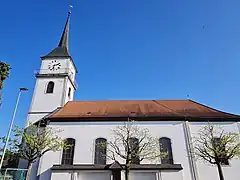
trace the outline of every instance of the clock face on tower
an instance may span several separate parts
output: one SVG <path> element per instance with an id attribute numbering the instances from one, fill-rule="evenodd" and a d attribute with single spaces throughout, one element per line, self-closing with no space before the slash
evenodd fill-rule
<path id="1" fill-rule="evenodd" d="M 59 61 L 55 60 L 53 60 L 53 61 L 49 63 L 48 68 L 48 69 L 52 71 L 57 70 L 61 68 L 61 63 Z"/>

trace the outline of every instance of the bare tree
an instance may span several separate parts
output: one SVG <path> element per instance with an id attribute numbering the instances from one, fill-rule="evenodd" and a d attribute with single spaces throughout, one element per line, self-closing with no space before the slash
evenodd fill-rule
<path id="1" fill-rule="evenodd" d="M 28 168 L 26 180 L 30 180 L 30 176 L 33 163 L 35 162 L 46 153 L 50 151 L 58 151 L 64 148 L 64 149 L 69 147 L 62 138 L 58 136 L 58 133 L 63 130 L 59 129 L 57 129 L 50 127 L 40 127 L 36 125 L 34 125 L 30 124 L 26 129 L 15 127 L 14 132 L 14 138 L 10 140 L 9 147 L 13 153 L 17 153 L 19 157 L 28 161 L 28 163 L 27 170 Z"/>
<path id="2" fill-rule="evenodd" d="M 148 129 L 146 128 L 140 128 L 140 127 L 136 125 L 134 121 L 128 121 L 121 126 L 117 126 L 116 128 L 112 130 L 113 134 L 109 140 L 105 143 L 99 143 L 98 146 L 107 146 L 107 152 L 105 155 L 110 159 L 115 161 L 119 158 L 124 160 L 125 162 L 124 166 L 125 170 L 125 180 L 129 180 L 129 173 L 130 169 L 133 164 L 138 164 L 145 159 L 152 161 L 153 160 L 159 160 L 159 158 L 164 156 L 167 154 L 159 151 L 159 142 L 156 138 L 152 137 Z"/>
<path id="3" fill-rule="evenodd" d="M 228 165 L 230 159 L 236 158 L 240 156 L 240 142 L 239 135 L 238 133 L 226 132 L 221 128 L 210 124 L 200 129 L 198 134 L 194 139 L 194 144 L 195 152 L 194 152 L 197 157 L 198 158 L 213 165 L 217 165 L 220 180 L 224 180 L 224 178 L 222 170 L 222 165 Z"/>

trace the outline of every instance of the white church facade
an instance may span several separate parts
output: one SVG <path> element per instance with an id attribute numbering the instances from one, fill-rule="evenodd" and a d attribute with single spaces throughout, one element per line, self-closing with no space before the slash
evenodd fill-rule
<path id="1" fill-rule="evenodd" d="M 240 133 L 240 116 L 220 111 L 201 104 L 191 100 L 121 100 L 99 101 L 74 101 L 74 93 L 77 88 L 75 81 L 77 69 L 72 58 L 69 53 L 68 44 L 70 12 L 58 46 L 45 56 L 43 56 L 40 70 L 36 74 L 36 83 L 27 120 L 33 123 L 40 121 L 44 121 L 48 124 L 46 125 L 64 130 L 58 134 L 72 145 L 70 149 L 57 152 L 47 152 L 34 166 L 31 175 L 31 180 L 124 180 L 124 170 L 122 165 L 124 162 L 119 158 L 116 162 L 106 159 L 100 159 L 96 155 L 97 149 L 95 145 L 98 140 L 102 140 L 107 141 L 112 135 L 111 130 L 127 121 L 130 116 L 139 127 L 148 128 L 152 135 L 159 138 L 159 141 L 164 140 L 167 144 L 166 149 L 169 155 L 155 163 L 148 161 L 144 161 L 139 164 L 132 165 L 130 172 L 130 180 L 217 180 L 219 179 L 216 167 L 202 162 L 195 159 L 191 154 L 193 150 L 192 143 L 192 138 L 197 131 L 209 122 L 219 125 L 228 131 Z M 235 159 L 223 166 L 223 172 L 226 179 L 233 180 L 239 180 L 240 160 Z"/>

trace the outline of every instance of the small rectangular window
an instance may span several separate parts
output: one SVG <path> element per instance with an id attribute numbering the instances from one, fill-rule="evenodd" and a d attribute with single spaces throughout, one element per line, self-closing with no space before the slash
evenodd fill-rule
<path id="1" fill-rule="evenodd" d="M 69 88 L 68 92 L 68 96 L 70 99 L 71 95 L 71 88 Z"/>

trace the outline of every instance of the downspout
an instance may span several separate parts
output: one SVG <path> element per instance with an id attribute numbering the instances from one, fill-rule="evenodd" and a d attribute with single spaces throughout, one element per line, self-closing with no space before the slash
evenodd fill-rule
<path id="1" fill-rule="evenodd" d="M 189 162 L 189 164 L 191 172 L 192 180 L 198 180 L 198 178 L 199 180 L 196 166 L 196 162 L 195 159 L 192 155 L 194 151 L 193 152 L 192 141 L 189 125 L 189 122 L 187 121 L 183 121 L 183 127 L 185 138 L 187 151 Z"/>

